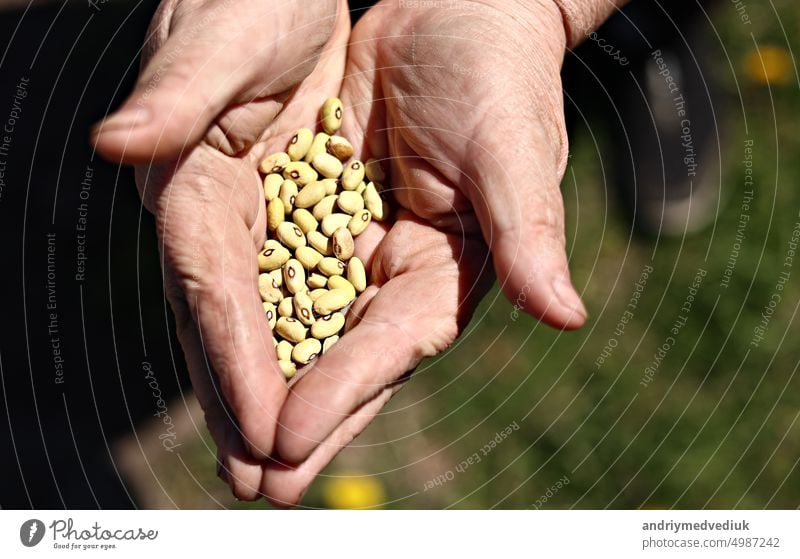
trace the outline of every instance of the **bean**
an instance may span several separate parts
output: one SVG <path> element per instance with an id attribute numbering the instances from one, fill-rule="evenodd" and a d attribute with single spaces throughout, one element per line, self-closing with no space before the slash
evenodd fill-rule
<path id="1" fill-rule="evenodd" d="M 354 151 L 353 147 L 348 140 L 340 136 L 335 135 L 330 137 L 326 144 L 327 152 L 334 156 L 342 162 L 346 161 L 353 156 Z"/>
<path id="2" fill-rule="evenodd" d="M 306 234 L 317 229 L 319 224 L 310 211 L 300 208 L 302 209 L 296 209 L 292 214 L 292 219 L 302 231 Z"/>
<path id="3" fill-rule="evenodd" d="M 293 300 L 294 313 L 296 318 L 300 320 L 303 324 L 308 326 L 313 324 L 315 321 L 313 314 L 313 303 L 307 291 L 300 291 L 294 295 Z"/>
<path id="4" fill-rule="evenodd" d="M 347 227 L 353 236 L 357 236 L 363 232 L 369 224 L 371 220 L 371 214 L 368 209 L 363 209 L 355 214 L 349 221 Z"/>
<path id="5" fill-rule="evenodd" d="M 322 316 L 330 314 L 343 308 L 349 304 L 352 300 L 349 293 L 345 290 L 339 289 L 330 290 L 318 297 L 314 302 L 313 310 Z"/>
<path id="6" fill-rule="evenodd" d="M 320 354 L 322 347 L 320 340 L 309 338 L 295 345 L 292 352 L 292 359 L 297 363 L 304 365 L 315 359 Z"/>
<path id="7" fill-rule="evenodd" d="M 285 212 L 283 203 L 281 199 L 276 197 L 277 198 L 272 199 L 267 206 L 267 227 L 269 231 L 274 231 L 280 224 L 284 222 Z"/>
<path id="8" fill-rule="evenodd" d="M 292 361 L 286 360 L 279 360 L 278 363 L 284 375 L 287 380 L 292 378 L 296 373 L 296 365 Z"/>
<path id="9" fill-rule="evenodd" d="M 283 297 L 281 290 L 273 286 L 272 279 L 270 275 L 266 273 L 261 273 L 258 278 L 258 290 L 262 300 L 264 302 L 275 304 L 280 302 Z"/>
<path id="10" fill-rule="evenodd" d="M 363 209 L 365 205 L 365 199 L 356 191 L 344 191 L 338 196 L 337 203 L 338 207 L 345 213 L 352 215 Z"/>
<path id="11" fill-rule="evenodd" d="M 269 324 L 270 328 L 274 328 L 277 320 L 277 311 L 276 307 L 273 303 L 264 301 L 262 304 L 264 311 Z"/>
<path id="12" fill-rule="evenodd" d="M 265 176 L 263 183 L 265 199 L 268 203 L 279 195 L 281 185 L 284 180 L 281 174 L 272 173 Z"/>
<path id="13" fill-rule="evenodd" d="M 326 276 L 341 275 L 345 272 L 345 266 L 341 261 L 333 257 L 326 257 L 321 260 L 317 266 L 317 269 Z"/>
<path id="14" fill-rule="evenodd" d="M 311 231 L 307 233 L 307 238 L 308 244 L 321 254 L 324 256 L 329 256 L 333 254 L 332 240 L 318 231 Z"/>
<path id="15" fill-rule="evenodd" d="M 316 339 L 321 340 L 337 334 L 344 326 L 345 322 L 345 317 L 343 313 L 339 312 L 335 312 L 321 317 L 311 325 L 311 335 Z"/>
<path id="16" fill-rule="evenodd" d="M 293 250 L 306 245 L 306 238 L 302 230 L 296 225 L 294 223 L 285 221 L 277 226 L 275 233 L 277 239 L 287 247 Z"/>
<path id="17" fill-rule="evenodd" d="M 379 220 L 383 219 L 383 201 L 380 196 L 374 182 L 369 182 L 363 194 L 363 199 L 366 207 L 370 212 L 375 220 Z"/>
<path id="18" fill-rule="evenodd" d="M 314 181 L 303 187 L 296 196 L 294 205 L 298 208 L 309 208 L 320 202 L 326 195 L 326 185 L 319 181 Z"/>
<path id="19" fill-rule="evenodd" d="M 326 133 L 333 136 L 341 127 L 343 116 L 343 106 L 341 101 L 337 98 L 329 98 L 324 103 L 321 109 L 321 123 Z"/>
<path id="20" fill-rule="evenodd" d="M 313 207 L 312 212 L 313 217 L 319 221 L 321 221 L 326 216 L 331 214 L 336 206 L 338 195 L 335 194 L 329 195 L 324 198 Z"/>
<path id="21" fill-rule="evenodd" d="M 307 285 L 312 289 L 316 289 L 325 287 L 327 285 L 328 279 L 327 277 L 321 274 L 317 273 L 311 273 L 307 280 Z"/>
<path id="22" fill-rule="evenodd" d="M 323 259 L 323 255 L 311 247 L 303 246 L 296 249 L 295 256 L 298 261 L 302 264 L 305 269 L 309 270 L 313 270 L 319 263 Z"/>
<path id="23" fill-rule="evenodd" d="M 279 316 L 284 317 L 293 317 L 294 311 L 293 301 L 293 297 L 286 297 L 278 304 L 277 311 Z"/>
<path id="24" fill-rule="evenodd" d="M 303 341 L 306 337 L 309 329 L 303 325 L 299 320 L 289 317 L 280 317 L 276 323 L 276 330 L 279 335 L 288 341 L 296 343 Z"/>
<path id="25" fill-rule="evenodd" d="M 331 238 L 333 251 L 334 255 L 341 261 L 347 261 L 354 255 L 354 243 L 352 235 L 346 227 L 341 227 L 333 233 Z"/>
<path id="26" fill-rule="evenodd" d="M 293 180 L 284 180 L 281 186 L 279 196 L 284 206 L 284 211 L 287 215 L 292 212 L 298 190 L 297 185 Z"/>
<path id="27" fill-rule="evenodd" d="M 333 213 L 321 219 L 321 225 L 322 233 L 329 237 L 339 228 L 348 226 L 348 225 L 351 220 L 351 215 L 340 213 Z"/>
<path id="28" fill-rule="evenodd" d="M 277 269 L 270 272 L 269 273 L 272 279 L 273 287 L 278 288 L 282 287 L 283 283 L 283 274 L 281 269 Z"/>
<path id="29" fill-rule="evenodd" d="M 325 185 L 325 190 L 326 196 L 331 195 L 336 193 L 338 186 L 337 179 L 329 178 L 325 178 L 319 181 Z"/>
<path id="30" fill-rule="evenodd" d="M 289 361 L 291 358 L 291 353 L 294 346 L 289 342 L 285 340 L 281 340 L 278 344 L 276 348 L 276 353 L 278 360 L 285 361 Z"/>
<path id="31" fill-rule="evenodd" d="M 259 271 L 266 272 L 279 268 L 291 257 L 291 253 L 276 240 L 269 240 L 265 242 L 264 249 L 258 253 L 258 257 Z"/>
<path id="32" fill-rule="evenodd" d="M 281 173 L 287 164 L 291 163 L 291 160 L 288 154 L 284 152 L 277 152 L 270 155 L 260 162 L 259 169 L 262 174 Z"/>
<path id="33" fill-rule="evenodd" d="M 324 288 L 317 288 L 309 292 L 309 295 L 314 302 L 320 297 L 326 293 L 328 292 L 328 290 Z"/>
<path id="34" fill-rule="evenodd" d="M 322 353 L 325 354 L 334 344 L 338 342 L 339 338 L 339 335 L 334 335 L 327 338 L 323 341 L 322 348 Z"/>
<path id="35" fill-rule="evenodd" d="M 314 156 L 312 163 L 313 167 L 324 177 L 334 179 L 339 178 L 343 171 L 343 165 L 339 159 L 327 153 L 321 153 Z"/>
<path id="36" fill-rule="evenodd" d="M 329 135 L 321 132 L 315 135 L 314 139 L 311 146 L 308 151 L 304 158 L 304 162 L 310 163 L 313 161 L 313 157 L 320 153 L 325 153 L 326 149 L 326 144 L 330 137 Z"/>
<path id="37" fill-rule="evenodd" d="M 284 178 L 292 180 L 299 186 L 304 186 L 318 179 L 318 173 L 308 163 L 299 161 L 289 163 L 284 167 L 283 172 Z"/>
<path id="38" fill-rule="evenodd" d="M 362 292 L 366 289 L 367 281 L 365 268 L 363 263 L 359 258 L 354 256 L 348 261 L 347 268 L 347 273 L 346 275 L 347 279 L 353 286 L 358 293 Z"/>
<path id="39" fill-rule="evenodd" d="M 329 290 L 338 289 L 342 289 L 348 292 L 351 301 L 356 298 L 356 291 L 354 286 L 346 279 L 342 276 L 335 275 L 328 278 L 327 287 Z"/>
<path id="40" fill-rule="evenodd" d="M 292 161 L 298 161 L 304 158 L 311 146 L 314 136 L 313 132 L 307 128 L 300 128 L 295 134 L 290 141 L 287 149 L 287 153 Z"/>
<path id="41" fill-rule="evenodd" d="M 364 164 L 360 161 L 356 160 L 349 163 L 344 169 L 342 173 L 342 186 L 344 190 L 354 191 L 363 180 L 365 173 Z"/>
<path id="42" fill-rule="evenodd" d="M 305 272 L 301 263 L 295 259 L 289 259 L 284 265 L 283 269 L 284 279 L 284 284 L 291 294 L 295 295 L 304 290 L 305 288 Z"/>

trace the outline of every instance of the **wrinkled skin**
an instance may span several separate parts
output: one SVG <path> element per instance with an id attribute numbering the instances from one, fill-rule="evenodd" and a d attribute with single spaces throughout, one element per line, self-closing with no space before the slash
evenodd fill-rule
<path id="1" fill-rule="evenodd" d="M 145 130 L 127 123 L 99 131 L 98 149 L 111 158 L 143 164 L 136 172 L 145 205 L 157 216 L 167 286 L 192 380 L 217 446 L 221 474 L 239 499 L 265 497 L 283 507 L 297 503 L 320 470 L 369 423 L 421 359 L 441 352 L 453 342 L 489 286 L 495 270 L 507 296 L 523 310 L 556 327 L 570 329 L 583 324 L 586 312 L 569 282 L 563 235 L 563 209 L 558 187 L 567 155 L 559 75 L 565 40 L 560 11 L 547 1 L 529 6 L 507 1 L 463 3 L 462 9 L 408 9 L 391 0 L 379 3 L 364 16 L 350 35 L 345 68 L 345 47 L 349 31 L 346 10 L 332 2 L 313 3 L 319 14 L 298 9 L 293 27 L 308 21 L 330 21 L 329 33 L 317 22 L 315 42 L 302 33 L 301 45 L 275 44 L 259 57 L 251 40 L 238 37 L 266 2 L 248 1 L 238 6 L 221 38 L 209 37 L 200 61 L 177 73 L 174 84 L 163 78 L 153 97 L 176 112 Z M 264 239 L 265 215 L 256 164 L 266 153 L 283 148 L 295 128 L 314 122 L 320 102 L 340 90 L 346 109 L 343 134 L 352 141 L 360 158 L 371 156 L 385 161 L 398 209 L 392 224 L 373 223 L 357 241 L 357 253 L 371 268 L 371 287 L 353 304 L 346 335 L 288 390 L 278 370 L 256 286 L 255 256 Z M 170 33 L 155 37 L 149 48 L 156 56 L 145 68 L 143 82 L 180 27 L 174 22 L 187 0 L 167 7 L 156 17 L 171 18 Z M 223 36 L 229 42 L 223 55 L 212 56 Z M 276 63 L 275 49 L 295 54 Z M 232 61 L 240 61 L 256 71 L 235 70 Z M 207 89 L 198 96 L 186 76 Z"/>

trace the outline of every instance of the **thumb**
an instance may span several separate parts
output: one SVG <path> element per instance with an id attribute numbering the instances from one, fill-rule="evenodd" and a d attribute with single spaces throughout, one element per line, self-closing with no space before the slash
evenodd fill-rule
<path id="1" fill-rule="evenodd" d="M 306 4 L 298 0 L 208 0 L 200 4 L 178 0 L 163 2 L 152 22 L 143 54 L 142 69 L 133 92 L 117 111 L 94 128 L 93 137 L 99 153 L 113 160 L 133 164 L 174 158 L 207 135 L 212 124 L 228 109 L 258 99 L 256 110 L 247 110 L 233 121 L 245 120 L 251 130 L 245 143 L 229 137 L 232 131 L 225 129 L 214 132 L 224 138 L 217 142 L 235 152 L 249 148 L 281 107 L 274 97 L 287 92 L 311 72 L 323 47 L 333 31 L 337 9 L 337 0 L 325 0 Z M 277 30 L 265 40 L 264 29 Z"/>
<path id="2" fill-rule="evenodd" d="M 520 130 L 520 120 L 491 119 L 491 132 L 486 131 L 494 138 L 522 138 L 522 149 L 493 151 L 478 144 L 467 168 L 472 176 L 477 178 L 477 187 L 473 193 L 473 204 L 485 238 L 492 252 L 496 272 L 503 290 L 517 311 L 526 312 L 557 328 L 574 329 L 583 325 L 587 317 L 587 311 L 571 282 L 565 245 L 563 201 L 560 190 L 560 183 L 566 165 L 567 143 L 562 111 L 556 110 L 548 123 L 536 118 L 521 119 L 531 124 Z M 487 145 L 497 144 L 488 140 Z"/>

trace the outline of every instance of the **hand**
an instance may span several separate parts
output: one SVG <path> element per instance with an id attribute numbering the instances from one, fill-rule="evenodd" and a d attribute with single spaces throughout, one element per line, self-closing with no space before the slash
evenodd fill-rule
<path id="1" fill-rule="evenodd" d="M 346 1 L 218 0 L 164 0 L 154 18 L 145 48 L 142 70 L 136 88 L 119 110 L 96 128 L 93 136 L 100 154 L 124 163 L 137 163 L 137 183 L 145 206 L 156 216 L 167 294 L 176 318 L 177 332 L 185 354 L 191 379 L 218 450 L 220 472 L 241 500 L 259 497 L 263 459 L 272 453 L 277 417 L 289 390 L 275 360 L 271 334 L 258 294 L 256 254 L 264 242 L 266 226 L 264 199 L 257 164 L 271 150 L 282 149 L 299 123 L 315 122 L 320 100 L 337 94 L 341 85 L 349 27 Z"/>
<path id="2" fill-rule="evenodd" d="M 568 156 L 559 71 L 566 40 L 562 17 L 555 4 L 491 0 L 458 3 L 458 7 L 409 8 L 389 0 L 372 7 L 352 32 L 342 97 L 346 110 L 343 134 L 352 140 L 362 157 L 369 155 L 390 163 L 393 195 L 402 208 L 389 229 L 373 224 L 358 243 L 358 254 L 372 263 L 372 287 L 358 299 L 351 315 L 352 327 L 291 390 L 280 416 L 276 447 L 281 459 L 298 467 L 275 463 L 263 471 L 262 490 L 276 503 L 295 504 L 316 475 L 371 419 L 421 359 L 438 354 L 454 341 L 489 285 L 487 244 L 505 294 L 521 309 L 558 328 L 577 328 L 586 320 L 586 311 L 570 282 L 564 240 L 563 206 L 559 186 Z"/>

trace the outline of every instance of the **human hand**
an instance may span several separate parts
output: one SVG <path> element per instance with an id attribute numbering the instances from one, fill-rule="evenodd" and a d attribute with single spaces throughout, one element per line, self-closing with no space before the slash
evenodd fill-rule
<path id="1" fill-rule="evenodd" d="M 371 156 L 389 163 L 394 197 L 402 208 L 390 229 L 374 223 L 358 241 L 358 255 L 372 265 L 372 287 L 356 301 L 347 333 L 293 387 L 282 410 L 275 444 L 280 457 L 296 467 L 274 463 L 263 471 L 262 489 L 275 503 L 296 503 L 315 476 L 370 420 L 422 358 L 438 354 L 454 341 L 488 286 L 488 244 L 504 293 L 521 309 L 558 328 L 570 329 L 582 326 L 587 314 L 570 282 L 564 240 L 563 205 L 558 187 L 566 165 L 567 147 L 559 70 L 567 39 L 560 10 L 552 2 L 527 3 L 499 0 L 461 2 L 453 7 L 408 8 L 396 0 L 384 0 L 369 11 L 352 32 L 342 97 L 346 110 L 343 133 L 357 147 L 357 157 Z"/>
<path id="2" fill-rule="evenodd" d="M 281 150 L 299 122 L 314 122 L 319 100 L 337 94 L 341 85 L 349 27 L 346 1 L 210 0 L 164 0 L 153 20 L 144 52 L 142 70 L 135 90 L 118 111 L 93 131 L 98 152 L 111 159 L 137 165 L 137 183 L 145 206 L 156 216 L 167 296 L 175 314 L 178 336 L 185 354 L 193 386 L 218 449 L 219 470 L 240 499 L 259 497 L 262 459 L 271 454 L 279 411 L 289 390 L 275 360 L 271 334 L 258 294 L 256 255 L 265 242 L 266 220 L 258 162 L 279 143 Z"/>

